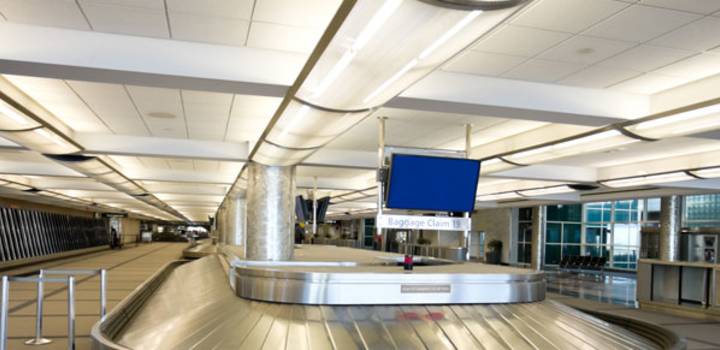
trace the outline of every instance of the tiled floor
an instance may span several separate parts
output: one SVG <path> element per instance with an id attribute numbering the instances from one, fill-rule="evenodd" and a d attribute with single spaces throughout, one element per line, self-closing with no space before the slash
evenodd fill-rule
<path id="1" fill-rule="evenodd" d="M 182 243 L 155 243 L 121 250 L 101 252 L 47 264 L 53 268 L 76 269 L 93 269 L 104 268 L 108 270 L 108 311 L 167 262 L 181 258 L 181 251 L 188 246 Z M 45 288 L 44 321 L 44 336 L 53 340 L 51 344 L 33 347 L 24 345 L 24 341 L 31 338 L 34 334 L 36 288 L 35 284 L 11 282 L 10 301 L 9 333 L 8 348 L 13 349 L 41 349 L 46 350 L 67 349 L 67 290 L 64 285 L 47 283 Z M 99 277 L 78 276 L 76 284 L 75 308 L 76 312 L 76 341 L 77 349 L 90 349 L 90 330 L 99 317 Z M 4 274 L 12 274 L 11 270 Z"/>
<path id="2" fill-rule="evenodd" d="M 674 331 L 687 339 L 688 350 L 715 349 L 720 350 L 720 318 L 705 317 L 692 318 L 678 316 L 671 314 L 638 309 L 634 306 L 636 281 L 633 275 L 623 274 L 618 275 L 608 274 L 604 277 L 591 275 L 561 274 L 554 272 L 548 272 L 548 298 L 564 303 L 570 306 L 594 310 L 637 319 L 661 325 Z"/>

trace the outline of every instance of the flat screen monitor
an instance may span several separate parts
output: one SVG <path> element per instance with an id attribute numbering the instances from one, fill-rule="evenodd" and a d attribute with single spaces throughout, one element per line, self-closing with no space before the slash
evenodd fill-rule
<path id="1" fill-rule="evenodd" d="M 309 211 L 303 196 L 298 195 L 300 196 L 296 196 L 295 201 L 295 209 L 296 217 L 297 221 L 301 222 L 305 222 L 311 219 L 307 216 L 309 216 Z"/>
<path id="2" fill-rule="evenodd" d="M 393 154 L 391 164 L 386 196 L 386 207 L 398 209 L 458 212 L 470 212 L 474 210 L 477 187 L 480 171 L 480 161 L 470 159 L 398 154 Z"/>
<path id="3" fill-rule="evenodd" d="M 325 197 L 318 199 L 318 208 L 317 217 L 318 223 L 323 223 L 325 220 L 325 216 L 330 203 L 330 197 Z"/>

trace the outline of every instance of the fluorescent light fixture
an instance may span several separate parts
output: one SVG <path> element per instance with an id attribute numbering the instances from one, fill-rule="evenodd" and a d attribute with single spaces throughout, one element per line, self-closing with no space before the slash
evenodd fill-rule
<path id="1" fill-rule="evenodd" d="M 19 130 L 39 127 L 40 124 L 26 116 L 5 101 L 0 100 L 0 130 Z"/>
<path id="2" fill-rule="evenodd" d="M 476 197 L 477 200 L 482 202 L 497 201 L 501 200 L 518 198 L 522 197 L 516 192 L 514 191 L 510 191 L 508 192 L 504 192 L 492 194 L 481 195 Z"/>
<path id="3" fill-rule="evenodd" d="M 35 151 L 45 154 L 65 154 L 79 152 L 81 149 L 63 138 L 44 128 L 16 131 L 4 131 L 0 132 L 2 136 L 16 143 Z"/>
<path id="4" fill-rule="evenodd" d="M 522 151 L 504 156 L 511 161 L 523 164 L 532 164 L 554 159 L 571 156 L 579 154 L 591 153 L 614 148 L 631 143 L 639 142 L 640 140 L 623 135 L 619 130 L 608 130 L 605 131 L 566 141 Z"/>
<path id="5" fill-rule="evenodd" d="M 561 186 L 556 186 L 541 188 L 519 191 L 519 194 L 525 197 L 534 197 L 546 195 L 558 194 L 574 192 L 575 190 L 566 185 L 559 185 Z"/>
<path id="6" fill-rule="evenodd" d="M 677 137 L 702 132 L 714 130 L 720 128 L 720 104 L 715 104 L 675 114 L 665 116 L 645 121 L 632 125 L 626 127 L 627 130 L 638 135 L 649 138 L 658 139 L 670 137 Z"/>
<path id="7" fill-rule="evenodd" d="M 661 174 L 635 177 L 613 180 L 601 181 L 601 183 L 607 186 L 615 188 L 639 186 L 646 185 L 667 183 L 691 180 L 696 179 L 684 172 L 673 172 L 671 173 Z"/>
<path id="8" fill-rule="evenodd" d="M 695 170 L 691 171 L 692 174 L 698 176 L 702 178 L 720 178 L 720 167 L 715 167 L 711 168 L 703 169 L 699 170 Z"/>
<path id="9" fill-rule="evenodd" d="M 318 45 L 318 49 L 304 68 L 296 83 L 277 112 L 277 117 L 251 155 L 251 160 L 267 165 L 290 165 L 298 163 L 345 131 L 360 122 L 373 111 L 440 66 L 518 10 L 526 0 L 427 1 L 405 0 L 343 2 L 330 27 L 336 32 L 327 32 Z"/>

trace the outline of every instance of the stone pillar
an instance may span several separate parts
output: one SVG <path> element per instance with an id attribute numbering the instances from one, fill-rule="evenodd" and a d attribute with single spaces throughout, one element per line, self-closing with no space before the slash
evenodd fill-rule
<path id="1" fill-rule="evenodd" d="M 245 250 L 247 260 L 267 260 L 271 261 L 290 260 L 293 254 L 294 244 L 295 166 L 268 166 L 250 161 L 247 165 L 248 174 L 247 203 L 246 215 L 247 225 L 246 245 Z"/>
<path id="2" fill-rule="evenodd" d="M 240 246 L 245 246 L 246 218 L 246 200 L 243 195 L 237 195 L 235 196 L 229 196 L 228 199 L 227 213 L 228 219 L 227 224 L 228 228 L 226 232 L 225 243 L 229 245 Z"/>
<path id="3" fill-rule="evenodd" d="M 545 253 L 546 219 L 546 206 L 539 206 L 534 208 L 533 207 L 532 220 L 532 236 L 531 269 L 537 271 L 541 271 L 544 266 Z"/>
<path id="4" fill-rule="evenodd" d="M 675 261 L 680 260 L 680 237 L 682 213 L 682 196 L 674 195 L 661 198 L 659 244 L 659 259 L 665 261 Z"/>

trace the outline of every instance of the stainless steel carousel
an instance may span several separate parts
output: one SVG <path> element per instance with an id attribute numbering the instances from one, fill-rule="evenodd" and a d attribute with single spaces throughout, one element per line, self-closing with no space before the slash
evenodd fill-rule
<path id="1" fill-rule="evenodd" d="M 120 304 L 103 320 L 95 325 L 92 334 L 95 349 L 464 349 L 642 349 L 683 348 L 684 344 L 673 334 L 659 327 L 630 320 L 610 319 L 621 326 L 546 299 L 543 274 L 527 270 L 472 263 L 458 263 L 428 258 L 418 258 L 416 267 L 409 273 L 396 264 L 399 255 L 328 246 L 297 246 L 296 259 L 290 262 L 263 262 L 244 260 L 238 249 L 230 249 L 192 261 L 178 261 L 167 266 Z"/>

